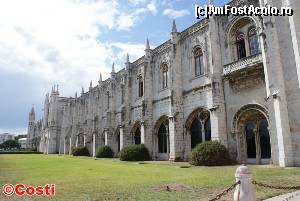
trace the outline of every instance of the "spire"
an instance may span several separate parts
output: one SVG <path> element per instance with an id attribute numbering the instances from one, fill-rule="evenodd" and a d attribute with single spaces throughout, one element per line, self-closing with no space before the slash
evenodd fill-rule
<path id="1" fill-rule="evenodd" d="M 176 33 L 177 31 L 175 19 L 173 21 L 172 29 L 172 33 Z"/>
<path id="2" fill-rule="evenodd" d="M 146 50 L 149 50 L 150 48 L 149 39 L 147 37 L 146 44 Z"/>
<path id="3" fill-rule="evenodd" d="M 57 83 L 56 88 L 57 86 L 56 91 L 56 95 L 59 95 L 59 85 Z"/>
<path id="4" fill-rule="evenodd" d="M 100 72 L 99 82 L 102 82 L 102 73 Z"/>
<path id="5" fill-rule="evenodd" d="M 127 52 L 126 59 L 126 63 L 130 63 L 129 56 L 129 54 Z"/>
<path id="6" fill-rule="evenodd" d="M 32 105 L 31 112 L 30 111 L 31 116 L 33 114 L 35 114 L 34 107 L 34 105 Z"/>
<path id="7" fill-rule="evenodd" d="M 114 62 L 112 65 L 112 69 L 111 73 L 115 73 L 115 71 Z"/>
<path id="8" fill-rule="evenodd" d="M 92 81 L 91 79 L 90 84 L 89 90 L 92 90 Z"/>
<path id="9" fill-rule="evenodd" d="M 81 93 L 83 96 L 84 92 L 84 88 L 82 86 L 82 91 Z"/>
<path id="10" fill-rule="evenodd" d="M 77 92 L 75 92 L 75 100 L 77 97 Z"/>

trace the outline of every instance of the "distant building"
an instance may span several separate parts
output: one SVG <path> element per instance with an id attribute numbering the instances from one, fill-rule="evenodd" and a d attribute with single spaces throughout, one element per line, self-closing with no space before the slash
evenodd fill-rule
<path id="1" fill-rule="evenodd" d="M 14 139 L 14 135 L 12 134 L 6 133 L 2 133 L 4 134 L 0 134 L 0 144 L 1 144 L 6 141 L 9 140 L 13 140 Z"/>
<path id="2" fill-rule="evenodd" d="M 18 140 L 18 141 L 22 149 L 26 148 L 27 140 L 27 138 L 21 138 L 19 139 Z"/>

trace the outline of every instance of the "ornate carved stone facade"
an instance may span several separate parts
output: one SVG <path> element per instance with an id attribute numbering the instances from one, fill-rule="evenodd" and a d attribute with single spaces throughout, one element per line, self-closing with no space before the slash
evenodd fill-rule
<path id="1" fill-rule="evenodd" d="M 103 81 L 100 75 L 99 83 L 93 87 L 91 82 L 88 92 L 82 91 L 81 95 L 68 98 L 59 96 L 58 87 L 53 87 L 51 94 L 45 96 L 44 114 L 41 120 L 36 123 L 33 109 L 29 116 L 28 145 L 48 154 L 52 153 L 71 154 L 71 146 L 86 146 L 94 157 L 98 146 L 109 145 L 116 154 L 126 145 L 143 143 L 149 150 L 154 160 L 187 160 L 193 146 L 205 140 L 218 140 L 228 148 L 232 157 L 243 163 L 273 163 L 282 166 L 300 165 L 300 79 L 299 52 L 300 30 L 299 1 L 285 0 L 261 1 L 257 0 L 241 1 L 231 1 L 231 4 L 240 6 L 249 5 L 259 6 L 261 2 L 277 7 L 288 5 L 295 9 L 295 15 L 291 17 L 248 17 L 220 16 L 200 21 L 182 32 L 178 32 L 174 21 L 171 34 L 171 39 L 154 49 L 150 49 L 149 41 L 147 40 L 145 55 L 132 63 L 127 55 L 124 69 L 116 73 L 112 66 L 111 78 Z"/>

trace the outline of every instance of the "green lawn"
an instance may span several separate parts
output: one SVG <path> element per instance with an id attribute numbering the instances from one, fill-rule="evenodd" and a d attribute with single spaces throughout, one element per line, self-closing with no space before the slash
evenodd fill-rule
<path id="1" fill-rule="evenodd" d="M 89 157 L 76 157 L 53 155 L 13 155 L 8 155 L 4 154 L 0 156 L 0 186 L 2 189 L 3 184 L 8 183 L 16 184 L 23 183 L 28 186 L 31 185 L 36 186 L 54 182 L 56 185 L 56 195 L 53 197 L 43 198 L 54 200 L 159 200 L 207 200 L 212 197 L 223 189 L 234 183 L 234 174 L 237 166 L 215 167 L 201 167 L 179 168 L 187 163 L 155 162 L 147 162 L 147 164 L 140 164 L 136 162 L 122 162 L 117 159 L 102 159 L 96 160 Z M 272 166 L 250 166 L 253 176 L 255 180 L 267 183 L 281 185 L 299 185 L 300 181 L 300 168 L 280 168 Z M 256 189 L 259 200 L 283 193 L 285 191 L 271 190 L 262 188 Z M 232 200 L 232 192 L 224 199 L 227 200 Z M 172 192 L 166 191 L 166 185 L 170 186 Z M 7 200 L 1 193 L 0 200 Z M 29 200 L 40 200 L 40 197 L 35 197 Z"/>

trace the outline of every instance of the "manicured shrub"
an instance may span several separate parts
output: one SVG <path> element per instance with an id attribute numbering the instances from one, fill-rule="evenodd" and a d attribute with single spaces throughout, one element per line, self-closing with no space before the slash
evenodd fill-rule
<path id="1" fill-rule="evenodd" d="M 96 157 L 99 158 L 113 158 L 114 154 L 114 153 L 110 147 L 106 145 L 101 147 L 100 147 L 97 152 Z"/>
<path id="2" fill-rule="evenodd" d="M 232 161 L 229 155 L 229 153 L 225 146 L 220 143 L 217 141 L 205 141 L 205 142 L 198 144 L 192 151 L 190 163 L 197 166 L 215 166 L 228 165 L 232 164 Z"/>
<path id="3" fill-rule="evenodd" d="M 125 161 L 147 161 L 151 159 L 149 153 L 148 149 L 142 144 L 138 145 L 130 145 L 123 148 L 120 153 L 120 160 Z"/>
<path id="4" fill-rule="evenodd" d="M 87 148 L 88 147 L 72 147 L 72 155 L 75 156 L 90 156 L 89 152 Z"/>

